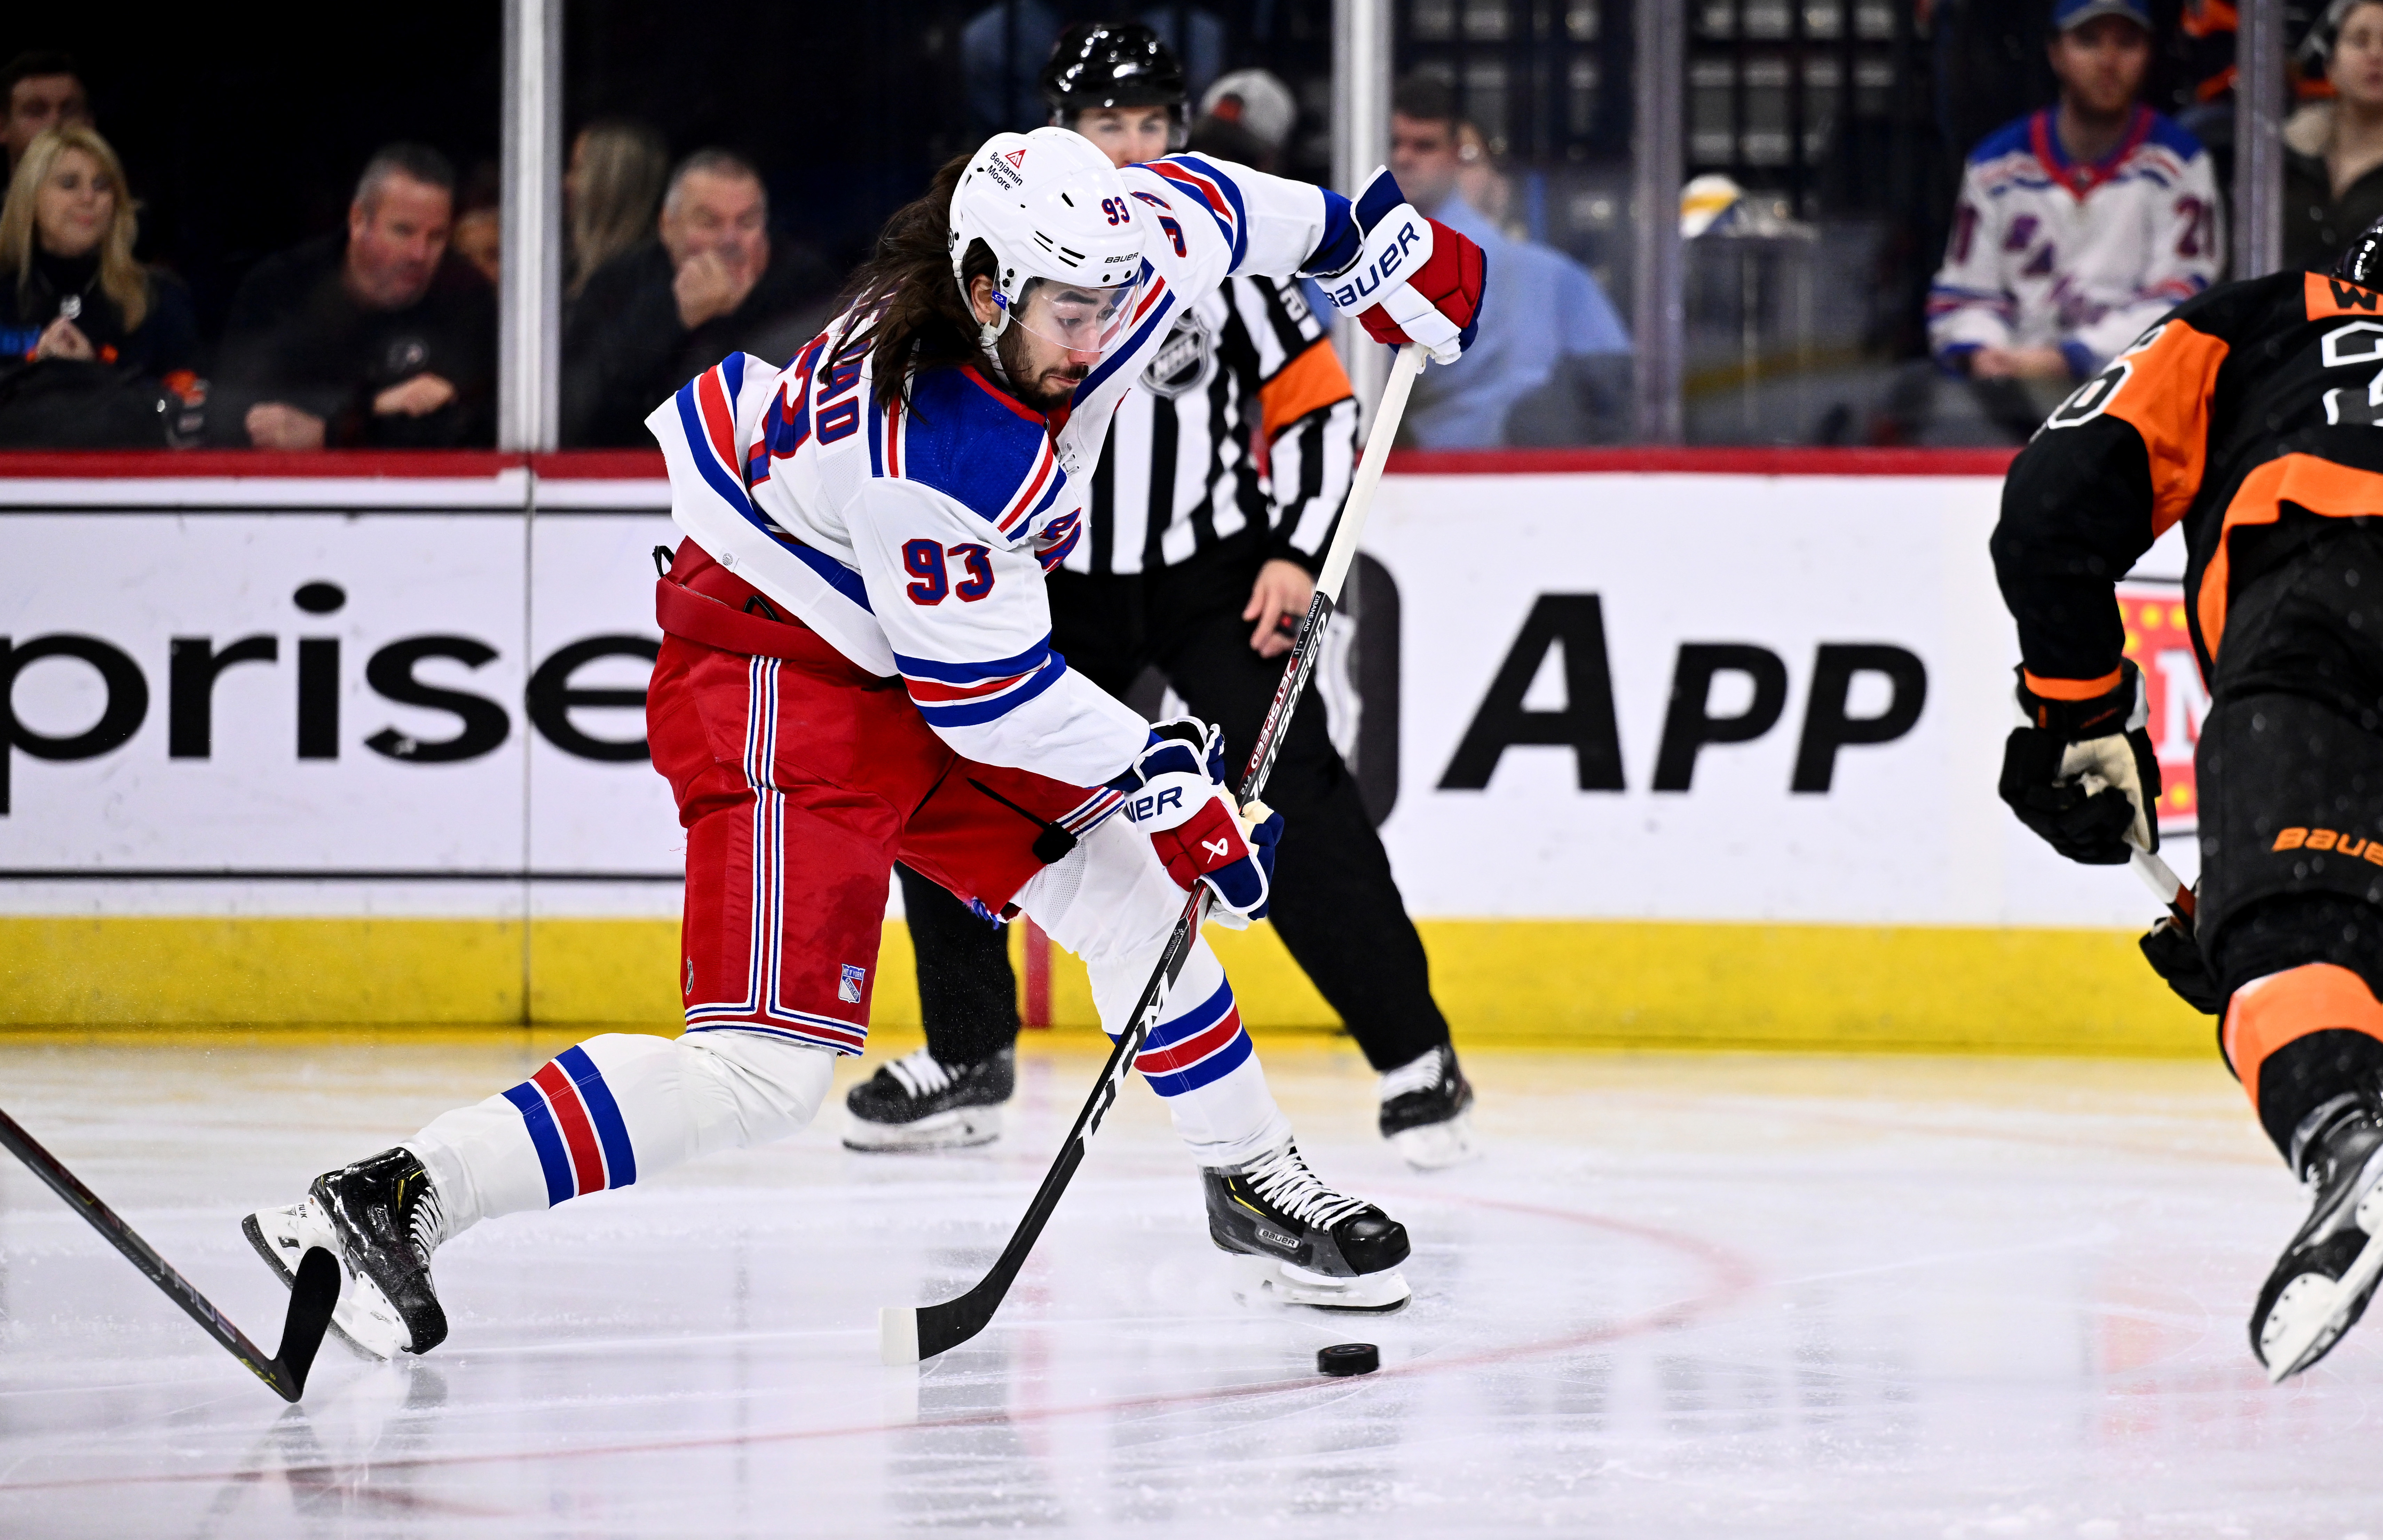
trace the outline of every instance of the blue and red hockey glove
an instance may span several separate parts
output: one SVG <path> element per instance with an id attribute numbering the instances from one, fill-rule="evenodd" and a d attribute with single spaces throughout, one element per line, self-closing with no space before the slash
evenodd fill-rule
<path id="1" fill-rule="evenodd" d="M 1418 342 L 1442 365 L 1453 363 L 1475 340 L 1486 280 L 1486 257 L 1479 245 L 1448 226 L 1426 217 L 1408 203 L 1389 170 L 1379 167 L 1347 213 L 1354 227 L 1329 236 L 1313 261 L 1335 264 L 1330 271 L 1313 270 L 1336 311 L 1357 317 L 1372 339 L 1394 346 Z"/>
<path id="2" fill-rule="evenodd" d="M 1239 809 L 1226 782 L 1221 732 L 1190 718 L 1179 718 L 1154 728 L 1150 743 L 1130 769 L 1109 784 L 1127 794 L 1123 812 L 1149 840 L 1172 879 L 1188 893 L 1197 881 L 1210 887 L 1218 921 L 1234 930 L 1266 915 L 1276 850 L 1283 819 L 1259 801 Z"/>

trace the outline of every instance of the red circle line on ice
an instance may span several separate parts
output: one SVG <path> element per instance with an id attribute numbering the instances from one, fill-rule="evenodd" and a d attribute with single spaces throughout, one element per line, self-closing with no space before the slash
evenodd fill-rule
<path id="1" fill-rule="evenodd" d="M 136 1484 L 257 1481 L 277 1475 L 312 1489 L 345 1482 L 350 1473 L 633 1456 L 1054 1421 L 1106 1412 L 1134 1412 L 1305 1393 L 1354 1394 L 1373 1385 L 1581 1350 L 1684 1325 L 1729 1305 L 1759 1285 L 1752 1262 L 1712 1240 L 1649 1225 L 1532 1203 L 1410 1189 L 1388 1195 L 1422 1206 L 1463 1206 L 1577 1225 L 1640 1240 L 1695 1260 L 1705 1270 L 1708 1288 L 1604 1324 L 1546 1338 L 1444 1357 L 1426 1356 L 1384 1366 L 1352 1382 L 1310 1374 L 1227 1386 L 1146 1394 L 953 1415 L 814 1428 L 597 1444 L 581 1447 L 363 1460 L 353 1465 L 318 1464 L 105 1476 L 0 1484 L 0 1492 L 70 1489 Z"/>

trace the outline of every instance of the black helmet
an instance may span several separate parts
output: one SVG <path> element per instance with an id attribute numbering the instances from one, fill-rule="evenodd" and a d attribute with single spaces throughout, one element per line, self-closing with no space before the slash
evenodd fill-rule
<path id="1" fill-rule="evenodd" d="M 2338 278 L 2369 288 L 2383 288 L 2383 218 L 2378 218 L 2352 240 L 2336 260 L 2332 273 Z"/>
<path id="2" fill-rule="evenodd" d="M 1056 121 L 1087 110 L 1106 107 L 1167 106 L 1179 117 L 1187 96 L 1186 76 L 1179 59 L 1151 28 L 1139 22 L 1078 22 L 1062 32 L 1039 80 Z"/>

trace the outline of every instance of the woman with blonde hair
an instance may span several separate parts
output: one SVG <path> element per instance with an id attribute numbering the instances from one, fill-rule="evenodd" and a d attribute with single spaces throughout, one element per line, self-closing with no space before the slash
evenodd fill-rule
<path id="1" fill-rule="evenodd" d="M 171 436 L 195 432 L 200 353 L 193 309 L 179 280 L 143 266 L 132 255 L 137 216 L 117 155 L 95 129 L 74 124 L 46 130 L 33 139 L 19 160 L 0 209 L 0 443 L 14 445 L 166 445 Z"/>
<path id="2" fill-rule="evenodd" d="M 598 267 L 652 235 L 670 168 L 667 145 L 656 129 L 632 120 L 608 117 L 583 128 L 573 142 L 564 182 L 565 215 L 570 244 L 569 296 L 575 297 Z"/>

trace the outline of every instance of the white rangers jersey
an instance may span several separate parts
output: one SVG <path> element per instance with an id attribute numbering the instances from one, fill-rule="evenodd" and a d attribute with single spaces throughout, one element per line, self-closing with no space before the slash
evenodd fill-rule
<path id="1" fill-rule="evenodd" d="M 1117 412 L 1105 449 L 1091 478 L 1082 538 L 1064 561 L 1068 571 L 1098 574 L 1134 573 L 1179 564 L 1253 525 L 1266 529 L 1266 554 L 1315 565 L 1353 477 L 1356 455 L 1356 400 L 1325 329 L 1295 278 L 1236 276 L 1195 304 L 1186 305 Z"/>
<path id="2" fill-rule="evenodd" d="M 1969 156 L 1945 260 L 1929 294 L 1928 326 L 1932 352 L 1949 366 L 1981 347 L 2058 346 L 2078 378 L 2092 375 L 2167 311 L 2214 283 L 2222 265 L 2221 211 L 2211 160 L 2197 140 L 2166 117 L 2139 105 L 2126 138 L 2107 158 L 2092 165 L 2073 161 L 2060 145 L 2051 108 L 2038 111 L 1989 135 Z"/>
<path id="3" fill-rule="evenodd" d="M 647 418 L 667 458 L 674 523 L 719 562 L 784 607 L 866 671 L 902 678 L 926 721 L 962 756 L 1093 787 L 1121 774 L 1148 740 L 1144 720 L 1076 672 L 1052 649 L 1044 576 L 1080 539 L 1085 488 L 1117 406 L 1170 331 L 1179 309 L 1199 303 L 1234 274 L 1339 268 L 1354 258 L 1361 240 L 1346 201 L 1316 188 L 1188 154 L 1121 172 L 1148 232 L 1143 281 L 1125 341 L 1078 387 L 1064 422 L 1047 421 L 1004 392 L 976 365 L 918 375 L 907 401 L 879 402 L 865 346 L 830 352 L 843 328 L 833 326 L 783 371 L 751 355 L 735 355 L 690 382 Z"/>

